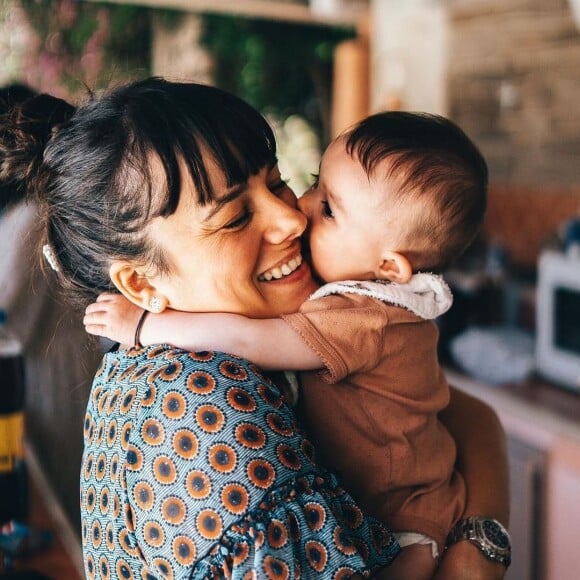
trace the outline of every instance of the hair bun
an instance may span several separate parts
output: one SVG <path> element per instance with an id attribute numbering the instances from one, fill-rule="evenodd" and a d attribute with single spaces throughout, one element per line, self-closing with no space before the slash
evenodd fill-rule
<path id="1" fill-rule="evenodd" d="M 42 93 L 15 106 L 0 118 L 0 209 L 30 196 L 43 198 L 43 188 L 42 164 L 45 147 L 61 125 L 70 119 L 76 109 L 64 100 Z"/>

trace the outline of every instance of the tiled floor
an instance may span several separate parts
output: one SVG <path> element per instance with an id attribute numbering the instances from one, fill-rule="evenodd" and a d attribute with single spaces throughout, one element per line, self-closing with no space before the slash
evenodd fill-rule
<path id="1" fill-rule="evenodd" d="M 81 576 L 69 553 L 65 548 L 58 524 L 51 516 L 51 510 L 44 504 L 35 482 L 30 481 L 30 504 L 28 524 L 34 529 L 41 530 L 51 529 L 54 538 L 52 544 L 47 548 L 16 561 L 14 567 L 14 571 L 33 571 L 40 572 L 52 580 L 81 580 Z M 5 572 L 2 559 L 0 559 L 0 580 Z"/>

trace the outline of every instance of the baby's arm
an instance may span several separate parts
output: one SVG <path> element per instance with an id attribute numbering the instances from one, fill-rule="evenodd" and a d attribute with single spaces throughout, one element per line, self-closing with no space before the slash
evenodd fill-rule
<path id="1" fill-rule="evenodd" d="M 252 319 L 241 315 L 224 313 L 190 313 L 167 309 L 163 313 L 146 315 L 140 334 L 140 342 L 144 345 L 168 343 L 190 351 L 217 350 L 234 354 L 251 361 L 265 370 L 306 370 L 322 368 L 323 364 L 318 355 L 307 346 L 296 332 L 281 319 Z M 88 333 L 100 336 L 105 336 L 122 344 L 133 344 L 136 326 L 143 311 L 118 294 L 102 294 L 97 301 L 87 307 L 83 322 Z"/>

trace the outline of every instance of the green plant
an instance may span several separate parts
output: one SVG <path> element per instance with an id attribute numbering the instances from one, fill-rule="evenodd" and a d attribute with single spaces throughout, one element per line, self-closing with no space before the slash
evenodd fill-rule
<path id="1" fill-rule="evenodd" d="M 119 78 L 148 76 L 150 72 L 149 56 L 151 39 L 150 10 L 141 7 L 81 2 L 74 0 L 19 0 L 38 36 L 38 55 L 34 60 L 38 68 L 37 75 L 39 79 L 50 79 L 50 84 L 60 84 L 71 94 L 87 87 L 97 89 Z M 33 77 L 34 71 L 27 71 L 28 77 Z"/>
<path id="2" fill-rule="evenodd" d="M 354 36 L 354 30 L 271 21 L 247 19 L 217 15 L 204 15 L 201 43 L 214 57 L 214 82 L 219 86 L 236 94 L 249 102 L 261 111 L 283 119 L 293 114 L 300 114 L 316 127 L 323 143 L 328 142 L 333 59 L 334 49 L 338 42 Z"/>

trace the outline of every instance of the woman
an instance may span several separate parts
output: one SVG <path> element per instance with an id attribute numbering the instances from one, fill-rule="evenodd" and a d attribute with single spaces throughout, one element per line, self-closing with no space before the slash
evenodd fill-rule
<path id="1" fill-rule="evenodd" d="M 273 134 L 261 116 L 242 101 L 214 88 L 152 79 L 121 88 L 76 110 L 48 95 L 31 101 L 3 131 L 1 176 L 23 189 L 27 182 L 45 205 L 48 255 L 63 281 L 86 301 L 115 288 L 136 304 L 148 310 L 225 311 L 265 318 L 296 310 L 315 287 L 307 264 L 300 261 L 300 237 L 307 225 L 277 167 Z M 221 353 L 188 353 L 163 345 L 147 348 L 125 345 L 105 356 L 93 385 L 85 422 L 85 448 L 81 478 L 81 506 L 86 574 L 91 578 L 130 578 L 299 577 L 337 578 L 366 575 L 389 564 L 398 549 L 387 528 L 361 514 L 353 501 L 313 459 L 309 443 L 299 431 L 276 386 L 269 384 L 250 363 Z M 462 565 L 489 578 L 502 577 L 501 571 L 484 560 L 476 550 L 455 545 L 444 561 L 444 569 L 460 578 Z M 477 485 L 470 512 L 504 516 L 502 478 L 496 498 Z M 297 265 L 284 278 L 267 280 L 263 273 L 288 262 Z M 464 422 L 453 409 L 449 426 L 454 435 L 465 436 Z M 482 473 L 480 449 L 477 465 L 465 464 L 467 485 Z"/>

